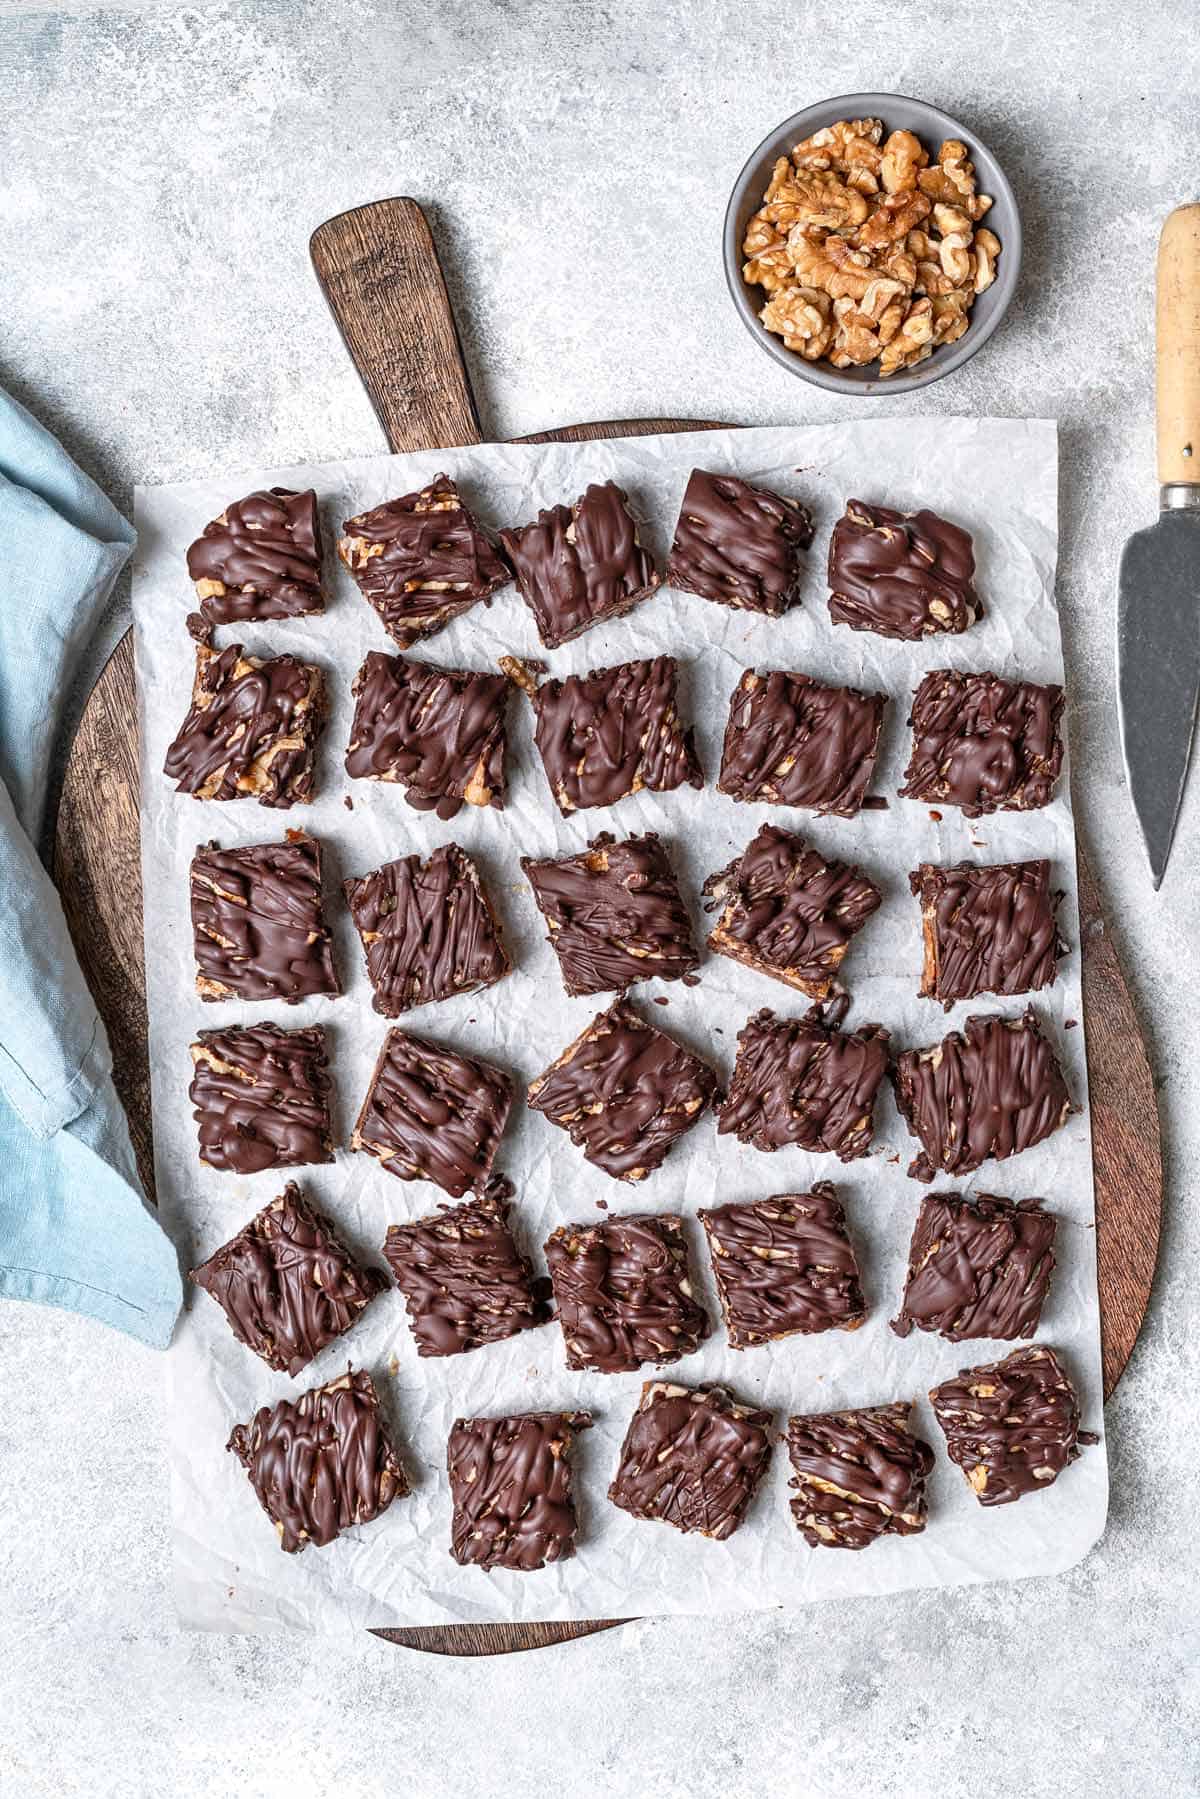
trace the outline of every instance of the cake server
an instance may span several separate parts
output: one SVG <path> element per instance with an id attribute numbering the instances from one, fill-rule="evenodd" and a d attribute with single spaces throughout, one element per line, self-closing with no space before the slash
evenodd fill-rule
<path id="1" fill-rule="evenodd" d="M 1117 657 L 1118 710 L 1126 775 L 1156 889 L 1161 884 L 1170 852 L 1186 778 L 1200 692 L 1200 203 L 1177 208 L 1167 219 L 1160 238 L 1157 266 L 1156 339 L 1157 462 L 1161 508 L 1158 522 L 1130 537 L 1123 553 L 1119 575 Z"/>

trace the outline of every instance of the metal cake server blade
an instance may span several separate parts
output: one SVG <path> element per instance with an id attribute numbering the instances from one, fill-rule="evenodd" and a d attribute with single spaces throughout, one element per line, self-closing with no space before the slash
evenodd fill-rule
<path id="1" fill-rule="evenodd" d="M 1200 693 L 1200 505 L 1164 511 L 1156 524 L 1135 534 L 1126 545 L 1120 566 L 1117 645 L 1119 718 L 1126 775 L 1150 865 L 1154 887 L 1159 887 L 1166 869 L 1186 779 Z"/>
<path id="2" fill-rule="evenodd" d="M 1200 695 L 1200 203 L 1178 207 L 1166 220 L 1159 240 L 1156 288 L 1156 430 L 1161 512 L 1157 523 L 1130 538 L 1121 560 L 1118 595 L 1117 674 L 1119 720 L 1126 775 L 1156 889 L 1164 877 L 1184 791 Z"/>

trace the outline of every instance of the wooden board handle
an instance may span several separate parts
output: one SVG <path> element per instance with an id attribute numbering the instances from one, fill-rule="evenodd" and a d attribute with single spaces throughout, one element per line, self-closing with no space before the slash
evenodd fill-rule
<path id="1" fill-rule="evenodd" d="M 394 198 L 363 205 L 325 222 L 311 235 L 310 255 L 317 278 L 393 452 L 476 444 L 481 441 L 480 426 L 447 291 L 429 226 L 419 204 L 410 198 Z"/>
<path id="2" fill-rule="evenodd" d="M 1156 322 L 1157 448 L 1159 484 L 1200 485 L 1200 203 L 1178 207 L 1167 219 L 1161 234 L 1158 253 Z"/>

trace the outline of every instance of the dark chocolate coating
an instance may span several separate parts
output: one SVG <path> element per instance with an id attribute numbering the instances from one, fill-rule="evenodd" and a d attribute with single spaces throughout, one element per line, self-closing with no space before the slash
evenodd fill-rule
<path id="1" fill-rule="evenodd" d="M 924 863 L 910 875 L 910 885 L 921 906 L 924 943 L 924 964 L 920 996 L 941 1000 L 948 1011 L 954 1002 L 987 993 L 1011 996 L 1048 987 L 1056 980 L 1058 958 L 1067 952 L 1056 925 L 1056 907 L 1062 895 L 1050 889 L 1050 862 L 1038 861 L 985 866 L 966 864 L 943 868 Z"/>
<path id="2" fill-rule="evenodd" d="M 484 1186 L 490 1174 L 512 1103 L 512 1086 L 508 1075 L 477 1058 L 462 1055 L 395 1028 L 387 1034 L 351 1139 L 351 1148 L 374 1155 L 386 1170 L 401 1180 L 432 1180 L 455 1198 Z"/>
<path id="3" fill-rule="evenodd" d="M 404 1297 L 418 1353 L 422 1358 L 464 1353 L 548 1321 L 550 1309 L 535 1295 L 530 1264 L 518 1251 L 509 1226 L 509 1204 L 505 1195 L 486 1193 L 462 1204 L 442 1207 L 436 1214 L 406 1225 L 391 1225 L 382 1252 Z"/>
<path id="4" fill-rule="evenodd" d="M 730 1345 L 738 1350 L 793 1335 L 856 1328 L 867 1315 L 856 1258 L 847 1233 L 844 1209 L 831 1184 L 818 1181 L 808 1193 L 776 1196 L 749 1203 L 734 1203 L 698 1212 L 707 1236 Z"/>
<path id="5" fill-rule="evenodd" d="M 623 990 L 635 982 L 656 977 L 669 980 L 690 976 L 698 965 L 689 918 L 661 838 L 652 833 L 618 842 L 608 833 L 591 840 L 587 850 L 571 857 L 542 860 L 522 857 L 521 864 L 547 925 L 566 991 L 571 996 Z"/>
<path id="6" fill-rule="evenodd" d="M 831 538 L 828 567 L 830 617 L 836 622 L 891 638 L 915 642 L 934 633 L 960 634 L 976 621 L 983 609 L 974 588 L 975 563 L 971 535 L 926 509 L 909 514 L 851 499 Z"/>
<path id="7" fill-rule="evenodd" d="M 261 1408 L 249 1424 L 235 1427 L 226 1446 L 244 1465 L 263 1509 L 275 1525 L 284 1552 L 295 1553 L 311 1543 L 324 1547 L 345 1529 L 375 1520 L 397 1498 L 409 1494 L 410 1485 L 391 1444 L 372 1379 L 367 1372 L 348 1370 L 346 1374 L 297 1398 Z"/>
<path id="8" fill-rule="evenodd" d="M 546 1412 L 496 1418 L 456 1419 L 448 1439 L 447 1461 L 453 1509 L 451 1553 L 457 1563 L 528 1572 L 574 1555 L 577 1524 L 569 1459 L 574 1433 L 592 1426 L 589 1412 Z"/>
<path id="9" fill-rule="evenodd" d="M 508 681 L 504 675 L 438 667 L 379 652 L 369 652 L 351 687 L 356 701 L 345 765 L 351 777 L 399 783 L 405 787 L 407 803 L 419 810 L 435 810 L 441 819 L 453 818 L 465 803 L 503 808 L 505 787 L 504 766 Z"/>
<path id="10" fill-rule="evenodd" d="M 391 1019 L 414 1007 L 492 985 L 511 971 L 511 964 L 501 942 L 497 922 L 472 860 L 454 843 L 435 850 L 424 864 L 416 854 L 391 862 L 366 876 L 343 883 L 348 906 L 363 944 L 376 1011 Z"/>
<path id="11" fill-rule="evenodd" d="M 645 788 L 658 792 L 671 791 L 684 784 L 701 789 L 704 780 L 696 757 L 692 731 L 683 729 L 677 711 L 677 664 L 674 658 L 661 656 L 543 682 L 534 695 L 536 745 L 551 789 L 561 812 L 610 805 Z"/>
<path id="12" fill-rule="evenodd" d="M 178 790 L 202 800 L 224 801 L 255 797 L 262 806 L 284 808 L 312 798 L 316 744 L 327 712 L 322 671 L 288 654 L 262 661 L 246 655 L 237 643 L 217 653 L 203 637 L 196 648 L 196 669 L 191 705 L 165 759 L 164 772 Z"/>
<path id="13" fill-rule="evenodd" d="M 799 836 L 765 823 L 740 857 L 705 883 L 704 892 L 722 906 L 721 915 L 707 942 L 713 950 L 818 999 L 828 998 L 851 940 L 882 903 L 880 889 L 857 867 L 825 858 Z"/>
<path id="14" fill-rule="evenodd" d="M 338 995 L 340 988 L 333 961 L 331 938 L 322 915 L 320 845 L 302 833 L 292 831 L 284 842 L 222 850 L 215 842 L 197 848 L 190 869 L 191 909 L 197 967 L 197 989 L 203 999 L 282 1000 L 291 1004 L 316 994 Z"/>
<path id="15" fill-rule="evenodd" d="M 849 1034 L 834 1029 L 819 1004 L 801 1018 L 781 1018 L 766 1008 L 752 1016 L 739 1034 L 737 1056 L 728 1094 L 718 1113 L 718 1133 L 737 1135 L 740 1141 L 767 1152 L 787 1146 L 835 1154 L 845 1163 L 869 1152 L 876 1096 L 887 1070 L 889 1033 L 880 1025 L 868 1024 Z"/>
<path id="16" fill-rule="evenodd" d="M 1053 1250 L 1057 1219 L 1043 1211 L 1039 1199 L 1013 1201 L 978 1193 L 967 1198 L 952 1193 L 931 1194 L 922 1199 L 911 1243 L 903 1303 L 890 1328 L 903 1338 L 915 1327 L 953 1341 L 981 1338 L 1012 1340 L 1034 1336 L 1055 1265 Z"/>
<path id="17" fill-rule="evenodd" d="M 715 1541 L 729 1537 L 742 1523 L 770 1457 L 772 1413 L 740 1405 L 722 1385 L 688 1389 L 665 1381 L 646 1382 L 625 1438 L 618 1468 L 609 1489 L 609 1501 L 640 1519 L 662 1521 L 685 1533 L 696 1532 Z"/>
<path id="18" fill-rule="evenodd" d="M 949 1458 L 961 1468 L 981 1505 L 1007 1504 L 1049 1485 L 1078 1457 L 1080 1445 L 1096 1439 L 1079 1431 L 1079 1406 L 1071 1381 L 1052 1348 L 1036 1345 L 1017 1349 L 997 1363 L 967 1369 L 931 1390 L 930 1399 L 938 1422 L 945 1434 Z"/>
<path id="19" fill-rule="evenodd" d="M 788 1447 L 794 1475 L 789 1484 L 796 1494 L 790 1503 L 796 1523 L 810 1546 L 862 1550 L 886 1534 L 913 1535 L 925 1528 L 927 1510 L 925 1488 L 935 1458 L 929 1445 L 909 1430 L 910 1402 L 898 1402 L 877 1407 L 789 1418 Z"/>
<path id="20" fill-rule="evenodd" d="M 790 805 L 850 818 L 860 810 L 874 772 L 886 696 L 824 685 L 804 674 L 746 670 L 732 696 L 717 790 L 738 801 Z"/>
<path id="21" fill-rule="evenodd" d="M 665 576 L 669 585 L 730 606 L 780 616 L 798 601 L 804 552 L 813 540 L 813 519 L 803 506 L 736 477 L 693 470 L 685 493 Z"/>
<path id="22" fill-rule="evenodd" d="M 916 691 L 909 721 L 913 731 L 912 752 L 900 795 L 936 806 L 953 805 L 972 818 L 1002 810 L 1030 810 L 1048 805 L 1062 767 L 1063 749 L 1060 726 L 1065 694 L 1060 686 L 1006 680 L 992 673 L 969 674 L 941 669 L 925 675 Z"/>
<path id="23" fill-rule="evenodd" d="M 188 573 L 196 584 L 202 615 L 211 624 L 290 618 L 323 611 L 324 601 L 321 584 L 322 544 L 316 492 L 275 488 L 256 491 L 226 508 L 187 550 Z"/>
<path id="24" fill-rule="evenodd" d="M 274 1168 L 326 1163 L 333 1161 L 326 1035 L 320 1025 L 287 1032 L 272 1024 L 202 1031 L 189 1050 L 195 1070 L 189 1090 L 198 1129 L 200 1162 L 217 1170 L 246 1175 Z"/>
<path id="25" fill-rule="evenodd" d="M 893 1077 L 897 1105 L 911 1133 L 920 1139 L 924 1152 L 909 1165 L 909 1175 L 930 1182 L 939 1172 L 957 1176 L 973 1171 L 989 1158 L 1004 1159 L 1038 1144 L 1064 1123 L 1072 1106 L 1057 1058 L 1030 1007 L 1022 1018 L 1010 1019 L 997 1015 L 975 1015 L 966 1020 L 962 1033 L 953 1032 L 931 1048 L 904 1051 L 896 1060 Z"/>
<path id="26" fill-rule="evenodd" d="M 713 1069 L 669 1036 L 645 1023 L 622 999 L 597 1016 L 585 1030 L 528 1089 L 528 1104 L 568 1133 L 587 1159 L 615 1179 L 638 1182 L 660 1166 L 673 1145 L 696 1121 L 715 1095 L 717 1083 Z"/>
<path id="27" fill-rule="evenodd" d="M 628 506 L 627 494 L 614 483 L 592 484 L 572 506 L 557 505 L 538 514 L 536 521 L 522 528 L 501 531 L 501 542 L 514 570 L 520 592 L 532 612 L 541 640 L 547 648 L 559 647 L 599 621 L 619 617 L 657 588 L 660 578 L 650 557 L 638 542 L 636 522 Z"/>
<path id="28" fill-rule="evenodd" d="M 681 1219 L 675 1214 L 613 1216 L 590 1226 L 559 1226 L 544 1246 L 570 1369 L 614 1373 L 631 1371 L 646 1363 L 664 1365 L 694 1352 L 709 1333 L 709 1318 L 694 1297 Z"/>
<path id="29" fill-rule="evenodd" d="M 338 553 L 392 638 L 402 650 L 437 631 L 509 582 L 513 575 L 487 535 L 463 503 L 455 484 L 442 473 L 423 489 L 380 505 L 345 522 Z"/>
<path id="30" fill-rule="evenodd" d="M 337 1237 L 329 1220 L 305 1201 L 298 1187 L 290 1182 L 282 1194 L 254 1217 L 239 1233 L 189 1274 L 222 1307 L 234 1336 L 274 1369 L 296 1377 L 313 1358 L 350 1327 L 387 1282 L 375 1269 L 360 1267 Z"/>

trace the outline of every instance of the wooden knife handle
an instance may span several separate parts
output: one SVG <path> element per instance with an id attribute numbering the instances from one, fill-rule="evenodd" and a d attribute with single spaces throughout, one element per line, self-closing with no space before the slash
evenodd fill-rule
<path id="1" fill-rule="evenodd" d="M 1179 207 L 1168 216 L 1160 237 L 1157 266 L 1157 306 L 1156 310 L 1157 446 L 1159 484 L 1200 485 L 1200 203 Z"/>
<path id="2" fill-rule="evenodd" d="M 416 200 L 393 198 L 360 206 L 326 221 L 311 235 L 310 255 L 317 278 L 393 452 L 477 444 L 481 441 L 480 426 L 444 279 L 427 220 Z"/>

